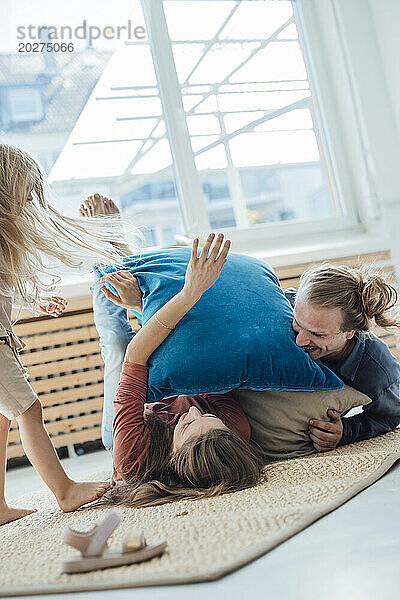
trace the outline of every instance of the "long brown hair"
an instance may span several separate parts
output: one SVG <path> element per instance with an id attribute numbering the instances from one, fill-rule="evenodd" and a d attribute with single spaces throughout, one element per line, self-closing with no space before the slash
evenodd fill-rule
<path id="1" fill-rule="evenodd" d="M 394 326 L 399 328 L 400 322 L 397 304 L 398 298 L 398 293 L 395 287 L 386 280 L 381 270 L 367 265 L 359 267 L 353 267 L 345 265 L 336 265 L 327 263 L 317 266 L 311 267 L 302 274 L 296 297 L 296 301 L 300 299 L 315 305 L 341 309 L 343 317 L 342 331 L 369 331 L 373 318 L 377 325 L 385 328 Z"/>
<path id="2" fill-rule="evenodd" d="M 187 499 L 205 498 L 239 490 L 254 486 L 259 480 L 264 463 L 260 453 L 232 430 L 215 429 L 185 442 L 178 451 L 172 452 L 172 432 L 169 426 L 154 413 L 150 411 L 145 413 L 145 422 L 151 436 L 151 444 L 148 458 L 143 468 L 130 479 L 115 486 L 100 499 L 95 506 L 121 505 L 138 508 L 159 505 L 178 500 Z M 129 466 L 129 456 L 125 460 L 125 467 Z"/>
<path id="3" fill-rule="evenodd" d="M 85 268 L 89 271 L 93 262 L 101 262 L 117 264 L 121 262 L 121 254 L 110 242 L 126 243 L 126 233 L 136 242 L 140 237 L 138 230 L 128 223 L 121 220 L 118 215 L 77 218 L 70 218 L 57 211 L 47 199 L 48 191 L 43 173 L 38 163 L 27 153 L 20 149 L 10 145 L 0 144 L 0 291 L 3 295 L 14 296 L 16 300 L 29 307 L 37 309 L 41 298 L 54 288 L 56 266 L 49 264 L 48 256 L 71 268 Z M 33 201 L 27 201 L 28 196 L 32 193 Z"/>

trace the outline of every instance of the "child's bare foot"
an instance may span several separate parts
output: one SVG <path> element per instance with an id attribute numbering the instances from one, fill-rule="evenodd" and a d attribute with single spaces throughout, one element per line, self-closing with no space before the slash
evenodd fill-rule
<path id="1" fill-rule="evenodd" d="M 106 215 L 119 214 L 119 209 L 112 200 L 106 197 L 102 196 L 98 194 L 94 194 L 93 196 L 89 196 L 85 202 L 81 204 L 79 212 L 81 216 L 89 216 L 93 217 L 101 214 Z"/>
<path id="2" fill-rule="evenodd" d="M 36 510 L 28 509 L 23 509 L 10 507 L 3 503 L 0 507 L 0 526 L 5 524 L 25 517 L 33 513 L 37 512 Z"/>
<path id="3" fill-rule="evenodd" d="M 79 482 L 71 481 L 67 490 L 63 497 L 57 498 L 58 503 L 61 509 L 65 512 L 71 512 L 86 504 L 93 502 L 101 497 L 111 488 L 111 484 L 108 482 Z"/>
<path id="4" fill-rule="evenodd" d="M 92 217 L 100 215 L 119 215 L 120 213 L 118 208 L 113 201 L 113 200 L 95 193 L 93 196 L 89 196 L 80 206 L 79 213 L 81 217 L 87 216 Z M 126 244 L 114 243 L 113 245 L 124 255 L 130 255 L 131 253 L 129 248 Z"/>

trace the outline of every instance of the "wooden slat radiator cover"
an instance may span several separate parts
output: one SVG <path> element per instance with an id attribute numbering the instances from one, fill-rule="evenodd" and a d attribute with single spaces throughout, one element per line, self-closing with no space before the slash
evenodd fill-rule
<path id="1" fill-rule="evenodd" d="M 25 313 L 14 328 L 16 334 L 24 340 L 27 346 L 22 355 L 22 360 L 29 370 L 31 384 L 38 395 L 43 406 L 45 423 L 55 446 L 60 447 L 93 440 L 101 439 L 101 424 L 103 397 L 103 363 L 100 353 L 97 330 L 94 325 L 91 296 L 70 300 L 67 312 L 59 318 L 45 317 L 33 318 Z M 396 281 L 389 251 L 372 254 L 340 258 L 330 262 L 355 265 L 362 263 L 373 263 L 382 267 L 392 280 Z M 311 263 L 284 267 L 276 269 L 282 288 L 297 287 L 300 275 Z M 13 421 L 9 437 L 8 458 L 24 455 L 16 422 Z M 377 328 L 373 331 L 386 342 L 395 356 L 399 357 L 398 334 Z M 133 328 L 137 330 L 137 320 L 132 316 L 131 321 Z"/>
<path id="2" fill-rule="evenodd" d="M 60 317 L 33 317 L 27 312 L 21 313 L 22 317 L 14 327 L 14 332 L 24 340 L 26 347 L 21 354 L 22 361 L 29 370 L 29 381 L 38 395 L 43 407 L 45 424 L 54 444 L 57 448 L 83 442 L 101 439 L 101 426 L 103 399 L 103 375 L 104 367 L 100 351 L 97 331 L 94 324 L 91 295 L 69 301 L 67 311 Z M 17 423 L 13 420 L 9 436 L 7 457 L 12 458 L 24 454 L 19 435 Z M 137 329 L 137 321 L 133 316 L 130 320 L 134 329 Z"/>

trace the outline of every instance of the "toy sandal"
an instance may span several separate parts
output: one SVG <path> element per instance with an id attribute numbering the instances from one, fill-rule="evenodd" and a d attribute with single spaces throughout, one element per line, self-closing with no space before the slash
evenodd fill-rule
<path id="1" fill-rule="evenodd" d="M 154 545 L 147 545 L 143 533 L 130 531 L 124 541 L 121 552 L 109 551 L 107 543 L 108 539 L 122 520 L 116 511 L 112 511 L 97 525 L 88 532 L 79 532 L 68 527 L 64 535 L 65 543 L 81 552 L 81 558 L 67 558 L 62 561 L 62 573 L 77 573 L 106 568 L 131 564 L 147 560 L 162 554 L 167 546 L 167 542 L 161 542 Z"/>

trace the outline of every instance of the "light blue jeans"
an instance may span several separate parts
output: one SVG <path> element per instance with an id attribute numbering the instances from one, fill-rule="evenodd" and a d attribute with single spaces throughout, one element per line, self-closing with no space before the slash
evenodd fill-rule
<path id="1" fill-rule="evenodd" d="M 102 441 L 105 448 L 112 453 L 113 449 L 113 431 L 114 401 L 127 346 L 135 334 L 127 318 L 127 310 L 118 306 L 106 298 L 102 291 L 100 283 L 97 279 L 92 286 L 94 319 L 100 340 L 100 347 L 105 366 L 104 375 L 104 399 L 102 421 Z"/>

